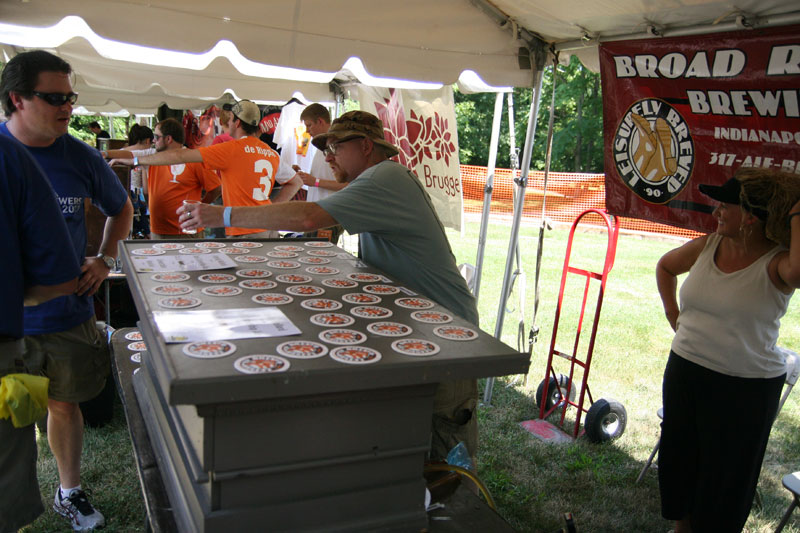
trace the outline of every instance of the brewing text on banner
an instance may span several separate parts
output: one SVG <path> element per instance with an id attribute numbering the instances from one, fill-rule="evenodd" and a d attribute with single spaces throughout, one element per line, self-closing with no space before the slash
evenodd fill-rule
<path id="1" fill-rule="evenodd" d="M 644 219 L 705 232 L 715 231 L 716 225 L 711 214 L 715 203 L 698 191 L 701 183 L 722 184 L 741 166 L 763 167 L 800 173 L 800 25 L 696 36 L 611 42 L 600 45 L 600 56 L 603 93 L 606 190 L 606 205 L 609 213 Z"/>

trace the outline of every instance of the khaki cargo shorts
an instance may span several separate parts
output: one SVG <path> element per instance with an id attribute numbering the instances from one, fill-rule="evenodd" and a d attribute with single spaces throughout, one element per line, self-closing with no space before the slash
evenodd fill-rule
<path id="1" fill-rule="evenodd" d="M 66 331 L 24 337 L 25 349 L 24 358 L 26 362 L 42 369 L 41 373 L 50 379 L 48 398 L 56 401 L 79 403 L 96 397 L 105 386 L 106 379 L 110 372 L 110 354 L 106 340 L 96 328 L 94 317 Z"/>

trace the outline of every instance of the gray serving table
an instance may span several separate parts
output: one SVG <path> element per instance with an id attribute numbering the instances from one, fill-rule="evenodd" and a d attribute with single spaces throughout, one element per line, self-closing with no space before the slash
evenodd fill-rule
<path id="1" fill-rule="evenodd" d="M 179 529 L 183 531 L 394 530 L 420 530 L 427 526 L 424 498 L 423 461 L 429 445 L 433 398 L 438 382 L 527 372 L 528 358 L 455 316 L 446 326 L 475 329 L 478 337 L 467 341 L 447 340 L 432 333 L 436 325 L 411 319 L 412 310 L 395 304 L 396 298 L 422 297 L 340 249 L 302 241 L 258 240 L 248 255 L 297 263 L 293 268 L 274 268 L 269 262 L 237 263 L 233 268 L 212 272 L 237 275 L 231 287 L 246 279 L 235 274 L 238 270 L 259 268 L 271 271 L 270 281 L 285 273 L 311 277 L 305 285 L 324 288 L 325 294 L 311 298 L 329 298 L 343 304 L 336 312 L 351 316 L 356 305 L 342 301 L 342 296 L 376 284 L 399 288 L 398 294 L 382 295 L 379 305 L 392 313 L 387 319 L 413 328 L 409 337 L 435 343 L 441 350 L 427 358 L 401 354 L 392 349 L 393 338 L 372 334 L 365 328 L 372 320 L 354 316 L 355 323 L 346 327 L 367 336 L 363 345 L 382 354 L 376 363 L 361 365 L 344 364 L 328 356 L 312 359 L 289 359 L 290 369 L 280 373 L 244 374 L 234 368 L 235 360 L 255 354 L 278 355 L 277 345 L 288 340 L 314 340 L 333 350 L 334 346 L 321 342 L 318 334 L 331 328 L 313 324 L 309 318 L 318 312 L 299 305 L 308 298 L 295 295 L 292 303 L 278 307 L 301 332 L 300 336 L 233 339 L 237 351 L 223 358 L 201 359 L 184 356 L 182 343 L 167 343 L 157 326 L 152 312 L 164 310 L 152 289 L 164 284 L 152 279 L 153 272 L 137 272 L 133 260 L 154 242 L 128 241 L 121 244 L 123 265 L 141 321 L 140 328 L 147 346 L 140 371 L 133 376 L 133 385 Z M 261 307 L 250 298 L 260 292 L 283 293 L 294 284 L 280 282 L 268 291 L 245 290 L 237 296 L 222 297 L 203 294 L 201 289 L 212 286 L 197 279 L 208 271 L 193 271 L 184 282 L 203 303 L 194 309 L 241 309 Z M 324 279 L 344 279 L 356 274 L 374 274 L 384 278 L 379 283 L 361 282 L 348 289 L 322 284 Z M 297 261 L 323 250 L 332 254 L 325 265 L 337 273 L 308 272 L 315 265 Z M 286 246 L 298 246 L 298 257 L 273 259 L 269 255 Z M 191 247 L 208 246 L 208 241 L 159 241 Z M 453 315 L 435 304 L 429 311 Z M 229 250 L 237 241 L 219 240 Z M 181 255 L 179 250 L 167 250 L 163 256 Z"/>

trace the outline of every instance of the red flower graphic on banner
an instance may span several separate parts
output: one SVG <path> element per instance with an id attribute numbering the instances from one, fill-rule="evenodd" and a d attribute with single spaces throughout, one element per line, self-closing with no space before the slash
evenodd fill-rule
<path id="1" fill-rule="evenodd" d="M 390 99 L 384 99 L 385 105 L 376 102 L 376 108 L 378 116 L 384 124 L 384 136 L 385 140 L 399 148 L 398 162 L 411 169 L 413 169 L 415 165 L 410 162 L 411 152 L 407 136 L 405 116 L 404 110 L 398 99 L 397 93 L 392 89 L 390 89 Z"/>
<path id="2" fill-rule="evenodd" d="M 438 113 L 434 113 L 433 125 L 430 132 L 430 137 L 436 160 L 444 159 L 446 164 L 449 165 L 449 159 L 456 149 L 455 144 L 451 139 L 451 134 L 448 129 L 448 121 L 440 116 Z"/>
<path id="3" fill-rule="evenodd" d="M 399 100 L 399 95 L 394 89 L 390 89 L 390 99 L 384 99 L 384 103 L 375 103 L 377 114 L 384 126 L 384 135 L 386 140 L 398 147 L 399 151 L 396 161 L 413 170 L 425 157 L 436 161 L 443 159 L 448 166 L 456 148 L 451 134 L 448 130 L 448 121 L 435 112 L 433 117 L 425 117 L 411 109 L 410 118 L 406 121 L 405 112 Z"/>

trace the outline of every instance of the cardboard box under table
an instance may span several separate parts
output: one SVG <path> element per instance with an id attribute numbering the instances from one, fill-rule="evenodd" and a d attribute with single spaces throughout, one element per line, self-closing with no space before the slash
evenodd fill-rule
<path id="1" fill-rule="evenodd" d="M 248 251 L 254 262 L 235 261 L 234 268 L 186 272 L 190 278 L 182 282 L 202 304 L 187 311 L 264 308 L 251 299 L 256 294 L 294 294 L 292 302 L 277 307 L 300 331 L 300 335 L 232 339 L 236 351 L 224 357 L 203 360 L 185 355 L 183 343 L 167 343 L 152 313 L 165 310 L 153 289 L 165 283 L 153 280 L 154 272 L 137 272 L 133 263 L 153 242 L 127 241 L 121 244 L 123 264 L 139 314 L 142 334 L 147 345 L 141 368 L 132 381 L 181 531 L 282 530 L 411 530 L 425 528 L 423 461 L 429 445 L 433 398 L 437 382 L 527 372 L 528 358 L 437 305 L 424 311 L 453 319 L 444 325 L 477 334 L 467 341 L 448 340 L 433 333 L 440 325 L 412 319 L 415 307 L 396 303 L 424 305 L 425 299 L 340 249 L 311 241 L 257 240 Z M 333 300 L 342 306 L 333 312 L 355 319 L 346 327 L 365 339 L 360 345 L 381 354 L 372 364 L 344 364 L 330 354 L 310 359 L 285 357 L 277 347 L 286 341 L 311 340 L 334 352 L 337 345 L 319 339 L 333 328 L 311 323 L 311 317 L 325 312 L 307 305 L 312 298 Z M 210 296 L 201 291 L 211 285 L 197 279 L 206 274 L 229 274 L 236 277 L 224 286 L 237 287 L 245 278 L 238 273 L 252 268 L 273 272 L 265 278 L 278 284 L 268 290 L 245 289 L 234 296 Z M 289 364 L 285 372 L 245 374 L 233 366 L 258 354 L 277 355 Z M 373 319 L 362 318 L 358 304 L 349 303 L 347 293 L 378 294 L 386 316 Z M 437 353 L 422 357 L 396 351 L 394 341 L 414 338 L 439 348 Z M 392 321 L 414 330 L 401 338 L 374 334 L 371 323 Z M 208 241 L 234 248 L 235 240 L 174 242 L 188 248 L 209 246 Z M 328 280 L 370 279 L 369 273 L 384 278 L 343 288 Z M 305 298 L 290 287 L 320 287 L 325 293 Z M 285 273 L 312 278 L 301 284 L 280 281 Z M 311 257 L 324 257 L 324 269 L 303 261 Z M 285 258 L 287 245 L 298 254 Z M 163 250 L 166 255 L 179 255 L 181 250 Z M 275 264 L 269 254 L 283 256 Z"/>

